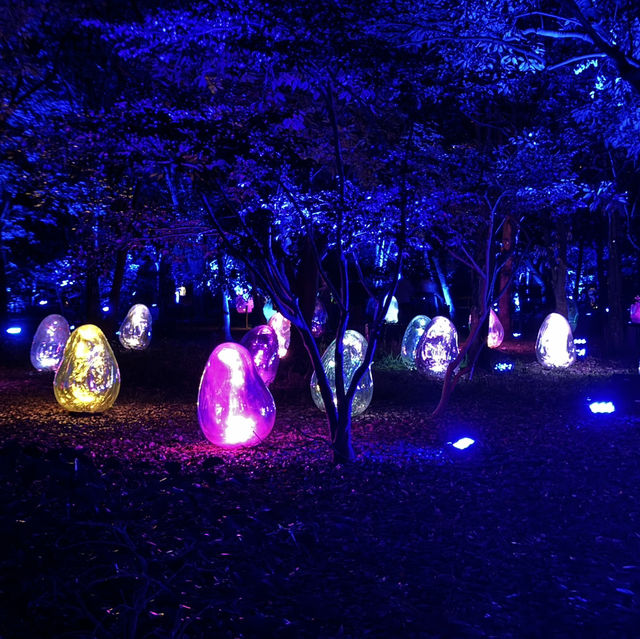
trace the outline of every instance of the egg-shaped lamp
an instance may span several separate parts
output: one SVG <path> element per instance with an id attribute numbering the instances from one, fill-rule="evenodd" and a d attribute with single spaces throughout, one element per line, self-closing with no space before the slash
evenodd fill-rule
<path id="1" fill-rule="evenodd" d="M 56 371 L 62 360 L 65 346 L 70 334 L 70 330 L 68 322 L 62 315 L 56 314 L 52 314 L 45 317 L 40 323 L 34 335 L 31 346 L 30 353 L 30 360 L 34 368 L 40 371 Z"/>
<path id="2" fill-rule="evenodd" d="M 497 315 L 493 309 L 489 309 L 489 325 L 487 339 L 487 346 L 492 349 L 498 348 L 502 343 L 504 339 L 504 329 Z"/>
<path id="3" fill-rule="evenodd" d="M 70 336 L 65 347 L 63 357 L 54 379 L 54 394 L 59 404 L 68 411 L 87 413 L 104 412 L 114 404 L 120 389 L 120 371 L 114 354 L 103 332 L 95 325 L 88 324 L 78 327 Z"/>
<path id="4" fill-rule="evenodd" d="M 278 354 L 281 359 L 286 356 L 290 344 L 291 322 L 280 313 L 279 312 L 275 312 L 268 321 L 268 325 L 274 330 L 278 338 L 279 349 Z"/>
<path id="5" fill-rule="evenodd" d="M 349 386 L 356 370 L 363 362 L 367 347 L 367 341 L 361 334 L 353 330 L 347 330 L 344 335 L 343 342 L 343 370 L 345 390 Z M 373 379 L 370 367 L 358 382 L 352 405 L 352 415 L 356 416 L 364 412 L 370 403 L 373 395 Z M 336 403 L 335 358 L 336 339 L 326 349 L 322 357 L 322 363 L 330 385 L 334 401 Z M 310 385 L 312 398 L 316 406 L 321 410 L 325 410 L 324 402 L 322 396 L 316 373 L 314 372 L 312 376 Z"/>
<path id="6" fill-rule="evenodd" d="M 270 433 L 274 425 L 276 412 L 273 397 L 259 375 L 248 350 L 240 344 L 225 342 L 216 347 L 211 354 L 204 369 L 200 383 L 197 406 L 199 423 L 205 437 L 216 446 L 229 449 L 254 446 L 262 442 Z"/>
<path id="7" fill-rule="evenodd" d="M 254 365 L 263 382 L 268 386 L 273 382 L 276 376 L 279 364 L 279 359 L 278 350 L 279 346 L 277 336 L 274 330 L 268 325 L 261 325 L 255 327 L 245 334 L 241 340 L 241 344 L 248 350 L 251 355 Z"/>
<path id="8" fill-rule="evenodd" d="M 119 341 L 124 348 L 130 350 L 145 350 L 150 344 L 152 332 L 152 318 L 151 313 L 147 306 L 143 304 L 135 304 L 129 310 L 119 329 Z"/>
<path id="9" fill-rule="evenodd" d="M 406 367 L 413 370 L 416 369 L 416 354 L 419 342 L 426 329 L 430 322 L 430 318 L 424 315 L 416 315 L 409 323 L 404 333 L 401 348 L 401 360 Z"/>
<path id="10" fill-rule="evenodd" d="M 551 313 L 544 320 L 538 332 L 535 348 L 537 360 L 543 367 L 553 369 L 570 367 L 576 360 L 577 356 L 572 333 L 568 320 L 562 315 L 558 313 Z"/>
<path id="11" fill-rule="evenodd" d="M 416 365 L 419 371 L 425 374 L 437 376 L 444 376 L 449 364 L 458 355 L 458 337 L 456 328 L 450 320 L 443 316 L 436 316 L 430 322 L 419 342 L 416 355 Z"/>

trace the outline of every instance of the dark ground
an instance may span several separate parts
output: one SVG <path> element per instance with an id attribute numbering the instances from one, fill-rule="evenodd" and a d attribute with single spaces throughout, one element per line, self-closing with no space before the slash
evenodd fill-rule
<path id="1" fill-rule="evenodd" d="M 197 425 L 195 401 L 200 373 L 212 346 L 165 341 L 143 354 L 118 353 L 123 382 L 117 405 L 103 415 L 73 416 L 60 409 L 52 396 L 52 374 L 38 374 L 24 365 L 0 366 L 0 637 L 75 637 L 640 637 L 640 432 L 638 375 L 588 359 L 563 373 L 543 372 L 526 349 L 520 352 L 515 373 L 505 377 L 485 372 L 458 389 L 446 417 L 434 424 L 426 419 L 438 396 L 438 384 L 408 371 L 377 367 L 373 405 L 353 426 L 359 460 L 350 467 L 332 467 L 321 413 L 312 405 L 307 389 L 296 391 L 289 380 L 276 382 L 277 423 L 266 445 L 231 454 L 206 444 Z M 614 416 L 589 414 L 585 402 L 608 386 L 619 394 Z M 466 434 L 478 442 L 465 452 L 446 444 Z"/>

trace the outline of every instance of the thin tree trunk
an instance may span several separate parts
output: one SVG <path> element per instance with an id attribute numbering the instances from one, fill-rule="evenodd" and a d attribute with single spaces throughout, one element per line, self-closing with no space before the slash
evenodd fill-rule
<path id="1" fill-rule="evenodd" d="M 112 284 L 109 296 L 109 315 L 114 326 L 120 316 L 120 302 L 121 292 L 126 266 L 127 256 L 128 252 L 126 248 L 122 248 L 117 251 Z"/>
<path id="2" fill-rule="evenodd" d="M 624 343 L 624 328 L 622 306 L 622 279 L 620 266 L 619 245 L 619 213 L 617 207 L 611 207 L 609 213 L 609 228 L 608 239 L 609 255 L 607 279 L 608 301 L 606 317 L 608 350 L 612 355 L 617 356 L 622 355 Z"/>
<path id="3" fill-rule="evenodd" d="M 0 248 L 0 320 L 7 319 L 9 298 L 7 291 L 8 285 L 7 287 L 6 262 L 5 251 Z"/>
<path id="4" fill-rule="evenodd" d="M 502 230 L 502 244 L 501 253 L 512 253 L 507 259 L 500 272 L 499 281 L 499 291 L 503 291 L 506 286 L 506 291 L 498 301 L 498 316 L 504 330 L 504 335 L 509 339 L 512 334 L 511 311 L 512 283 L 512 278 L 514 261 L 513 257 L 514 227 L 512 223 L 511 217 L 506 217 Z"/>

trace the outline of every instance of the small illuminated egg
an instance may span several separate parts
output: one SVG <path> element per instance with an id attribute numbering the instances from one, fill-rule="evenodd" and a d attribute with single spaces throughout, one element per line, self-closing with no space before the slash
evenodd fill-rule
<path id="1" fill-rule="evenodd" d="M 87 324 L 77 328 L 71 335 L 66 344 L 62 360 L 56 373 L 53 385 L 56 399 L 61 406 L 70 412 L 103 412 L 113 405 L 119 393 L 120 387 L 120 374 L 118 365 L 112 350 L 103 332 L 95 325 Z"/>
<path id="2" fill-rule="evenodd" d="M 67 320 L 62 316 L 55 313 L 44 318 L 40 323 L 34 335 L 30 352 L 30 359 L 34 368 L 41 371 L 56 371 L 62 360 L 65 346 L 70 334 L 70 329 Z"/>
<path id="3" fill-rule="evenodd" d="M 388 324 L 398 324 L 399 310 L 398 302 L 395 296 L 393 296 L 390 303 L 385 316 L 384 322 Z M 386 298 L 385 301 L 386 304 Z"/>
<path id="4" fill-rule="evenodd" d="M 419 342 L 426 329 L 430 322 L 430 318 L 424 315 L 417 315 L 411 320 L 406 329 L 403 338 L 401 348 L 401 360 L 407 368 L 414 370 L 416 367 L 416 354 Z"/>
<path id="5" fill-rule="evenodd" d="M 217 446 L 230 449 L 258 445 L 268 436 L 274 425 L 276 413 L 275 403 L 271 394 L 256 370 L 250 353 L 243 345 L 232 343 L 223 343 L 216 347 L 210 355 L 202 375 L 199 390 L 197 408 L 199 423 L 204 435 L 209 441 Z"/>
<path id="6" fill-rule="evenodd" d="M 546 368 L 565 368 L 571 366 L 576 360 L 576 351 L 570 326 L 566 318 L 559 313 L 551 313 L 544 320 L 539 330 L 535 347 L 536 356 L 539 363 Z"/>
<path id="7" fill-rule="evenodd" d="M 252 312 L 254 307 L 253 297 L 251 296 L 246 297 L 243 295 L 236 295 L 235 305 L 237 313 L 247 314 Z"/>
<path id="8" fill-rule="evenodd" d="M 275 312 L 268 321 L 268 325 L 275 331 L 278 338 L 279 350 L 278 352 L 280 359 L 286 356 L 290 344 L 291 322 L 280 313 L 279 312 Z"/>
<path id="9" fill-rule="evenodd" d="M 440 376 L 444 375 L 450 362 L 458 355 L 458 336 L 454 325 L 447 317 L 437 316 L 432 319 L 421 338 L 416 353 L 416 364 L 419 371 L 425 374 Z"/>
<path id="10" fill-rule="evenodd" d="M 366 339 L 358 331 L 346 330 L 343 340 L 343 363 L 344 385 L 346 390 L 350 384 L 356 370 L 363 362 L 367 347 Z M 370 367 L 358 382 L 352 405 L 352 415 L 356 416 L 364 412 L 370 403 L 373 393 L 373 379 Z M 335 356 L 336 340 L 333 341 L 326 350 L 322 357 L 322 363 L 329 382 L 334 401 L 336 403 Z M 324 402 L 322 398 L 317 376 L 314 371 L 311 380 L 310 387 L 313 401 L 320 410 L 325 410 Z"/>
<path id="11" fill-rule="evenodd" d="M 151 340 L 152 328 L 152 318 L 149 308 L 143 304 L 135 304 L 129 310 L 119 329 L 119 341 L 124 348 L 131 350 L 145 350 L 149 345 Z"/>
<path id="12" fill-rule="evenodd" d="M 267 323 L 276 312 L 273 307 L 273 303 L 271 298 L 266 298 L 263 307 L 263 314 Z"/>
<path id="13" fill-rule="evenodd" d="M 504 329 L 497 315 L 493 309 L 490 309 L 489 316 L 489 326 L 487 340 L 487 346 L 492 349 L 498 348 L 502 343 L 504 339 Z"/>
<path id="14" fill-rule="evenodd" d="M 324 305 L 321 300 L 317 299 L 315 305 L 314 312 L 311 324 L 311 330 L 314 337 L 320 337 L 324 332 L 328 317 L 328 315 Z"/>
<path id="15" fill-rule="evenodd" d="M 251 356 L 257 371 L 264 383 L 268 386 L 273 382 L 276 376 L 279 364 L 278 345 L 278 339 L 274 330 L 268 324 L 255 327 L 245 334 L 240 343 L 247 348 Z"/>

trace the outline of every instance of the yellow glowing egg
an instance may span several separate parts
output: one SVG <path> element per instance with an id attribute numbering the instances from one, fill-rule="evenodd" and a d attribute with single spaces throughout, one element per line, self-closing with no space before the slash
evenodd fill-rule
<path id="1" fill-rule="evenodd" d="M 54 379 L 54 393 L 57 401 L 65 409 L 72 412 L 103 412 L 113 405 L 119 393 L 120 387 L 120 374 L 118 365 L 112 350 L 103 332 L 96 325 L 86 324 L 76 329 L 68 339 L 61 362 Z"/>

